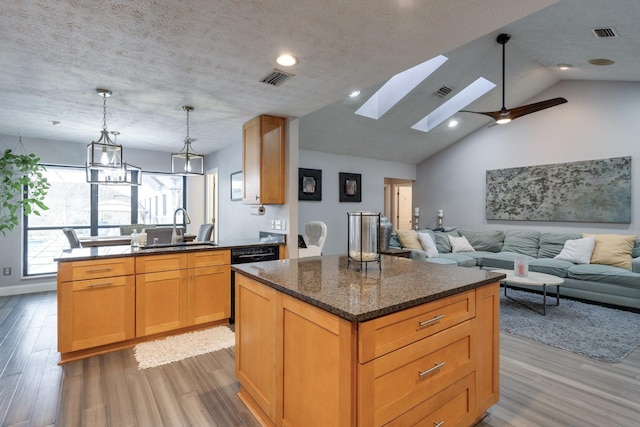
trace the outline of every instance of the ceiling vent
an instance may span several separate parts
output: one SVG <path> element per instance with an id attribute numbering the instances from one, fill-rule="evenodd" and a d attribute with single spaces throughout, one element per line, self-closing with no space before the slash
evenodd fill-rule
<path id="1" fill-rule="evenodd" d="M 271 85 L 275 86 L 279 86 L 292 77 L 294 77 L 294 74 L 288 73 L 274 68 L 272 72 L 271 72 L 262 79 L 261 82 Z"/>
<path id="2" fill-rule="evenodd" d="M 443 86 L 438 89 L 438 90 L 434 92 L 435 94 L 442 98 L 445 98 L 448 94 L 452 92 L 453 90 L 452 88 L 445 86 Z"/>
<path id="3" fill-rule="evenodd" d="M 614 38 L 619 36 L 614 28 L 596 28 L 591 30 L 594 35 L 598 38 L 600 39 L 607 38 Z"/>

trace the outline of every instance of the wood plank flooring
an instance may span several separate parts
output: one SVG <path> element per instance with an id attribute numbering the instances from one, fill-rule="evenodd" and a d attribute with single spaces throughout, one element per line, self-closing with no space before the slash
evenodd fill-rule
<path id="1" fill-rule="evenodd" d="M 234 376 L 234 349 L 227 349 L 156 368 L 139 371 L 131 350 L 125 350 L 59 366 L 56 345 L 56 296 L 54 292 L 0 298 L 0 426 L 58 426 L 62 427 L 131 426 L 259 426 L 236 395 L 238 384 Z M 637 426 L 640 419 L 640 349 L 636 349 L 620 364 L 605 363 L 508 334 L 501 333 L 501 398 L 478 427 L 597 426 L 622 427 Z"/>

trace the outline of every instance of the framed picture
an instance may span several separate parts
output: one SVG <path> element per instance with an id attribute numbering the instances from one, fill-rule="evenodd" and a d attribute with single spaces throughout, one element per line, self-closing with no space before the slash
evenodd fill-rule
<path id="1" fill-rule="evenodd" d="M 340 172 L 339 175 L 339 186 L 340 184 L 339 192 L 340 202 L 361 202 L 361 174 L 346 173 Z"/>
<path id="2" fill-rule="evenodd" d="M 242 200 L 243 194 L 243 178 L 242 171 L 238 171 L 230 175 L 230 193 L 232 201 L 238 201 Z"/>
<path id="3" fill-rule="evenodd" d="M 299 193 L 298 198 L 299 200 L 314 201 L 322 201 L 322 170 L 299 168 Z"/>

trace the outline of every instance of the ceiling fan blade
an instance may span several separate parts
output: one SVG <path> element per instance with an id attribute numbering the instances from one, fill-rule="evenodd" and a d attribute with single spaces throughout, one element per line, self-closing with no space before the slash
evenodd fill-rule
<path id="1" fill-rule="evenodd" d="M 502 110 L 500 111 L 484 112 L 480 112 L 465 110 L 460 110 L 460 112 L 464 112 L 468 113 L 479 114 L 488 116 L 496 120 L 501 117 Z M 510 110 L 504 110 L 508 112 Z"/>
<path id="2" fill-rule="evenodd" d="M 565 98 L 560 97 L 551 99 L 510 109 L 510 117 L 512 120 L 519 117 L 532 113 L 563 104 L 568 102 Z"/>

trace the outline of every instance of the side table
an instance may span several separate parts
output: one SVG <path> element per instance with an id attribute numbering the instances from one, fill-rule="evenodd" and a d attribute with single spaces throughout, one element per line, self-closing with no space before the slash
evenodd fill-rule
<path id="1" fill-rule="evenodd" d="M 389 255 L 399 257 L 410 258 L 411 250 L 408 249 L 390 248 L 389 249 L 380 251 L 380 254 L 387 255 Z"/>

